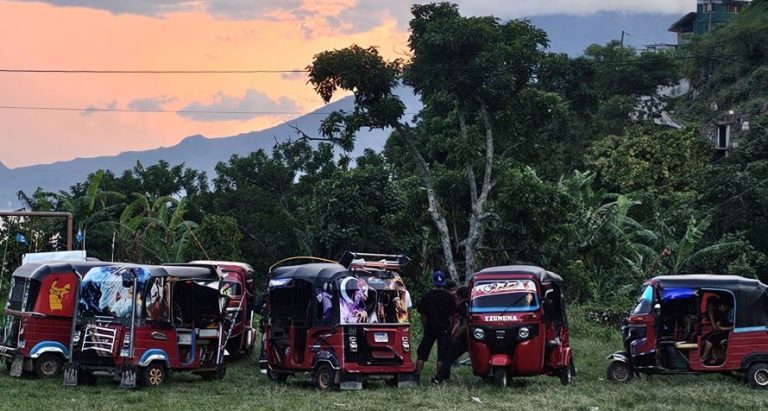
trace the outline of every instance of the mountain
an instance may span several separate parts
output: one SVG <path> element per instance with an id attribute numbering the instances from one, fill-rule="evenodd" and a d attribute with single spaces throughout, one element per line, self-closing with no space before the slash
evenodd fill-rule
<path id="1" fill-rule="evenodd" d="M 347 97 L 327 105 L 311 113 L 268 129 L 249 132 L 230 137 L 210 138 L 200 135 L 188 136 L 175 146 L 139 151 L 124 152 L 117 155 L 88 158 L 78 158 L 67 161 L 9 169 L 0 163 L 0 209 L 11 209 L 20 207 L 16 193 L 21 190 L 30 194 L 39 186 L 48 191 L 66 190 L 75 183 L 83 181 L 88 174 L 100 169 L 110 170 L 116 174 L 133 167 L 139 161 L 146 166 L 164 160 L 172 165 L 184 163 L 187 167 L 207 172 L 211 178 L 215 175 L 215 165 L 221 161 L 227 161 L 233 154 L 244 155 L 259 149 L 271 150 L 276 142 L 282 142 L 296 137 L 295 127 L 311 135 L 316 132 L 328 112 L 341 109 L 350 110 L 354 107 L 352 97 Z M 380 150 L 384 146 L 390 130 L 363 130 L 358 134 L 356 148 L 352 156 L 361 154 L 365 148 Z M 410 89 L 402 88 L 398 93 L 405 104 L 407 113 L 416 113 L 421 107 L 421 103 Z"/>

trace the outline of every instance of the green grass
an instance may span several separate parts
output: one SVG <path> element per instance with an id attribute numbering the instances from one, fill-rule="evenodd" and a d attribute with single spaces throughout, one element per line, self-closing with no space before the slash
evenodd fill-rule
<path id="1" fill-rule="evenodd" d="M 148 410 L 202 410 L 206 409 L 229 410 L 262 409 L 289 410 L 415 410 L 514 409 L 537 410 L 565 409 L 598 411 L 620 409 L 625 410 L 710 410 L 759 409 L 768 405 L 768 392 L 749 389 L 735 378 L 722 375 L 644 377 L 627 385 L 605 382 L 606 355 L 620 347 L 619 331 L 584 322 L 578 310 L 571 315 L 572 338 L 578 375 L 573 385 L 563 387 L 557 378 L 543 377 L 514 379 L 510 388 L 498 389 L 471 375 L 469 367 L 459 367 L 448 384 L 437 387 L 426 384 L 414 389 L 395 389 L 377 380 L 361 391 L 337 392 L 321 392 L 311 387 L 307 376 L 292 377 L 286 384 L 272 384 L 259 372 L 254 359 L 244 359 L 230 364 L 226 378 L 221 381 L 205 381 L 193 375 L 176 374 L 170 384 L 160 388 L 129 391 L 121 389 L 113 382 L 102 380 L 95 386 L 64 388 L 60 379 L 43 381 L 27 377 L 15 379 L 4 373 L 0 377 L 0 409 L 91 410 L 139 409 Z M 424 369 L 423 380 L 434 372 L 434 363 Z"/>

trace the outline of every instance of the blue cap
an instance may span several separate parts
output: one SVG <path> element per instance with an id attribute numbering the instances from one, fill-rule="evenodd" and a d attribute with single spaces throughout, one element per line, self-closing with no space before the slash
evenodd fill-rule
<path id="1" fill-rule="evenodd" d="M 432 280 L 434 285 L 437 286 L 445 286 L 446 282 L 445 274 L 441 271 L 437 269 L 433 272 L 432 276 Z"/>

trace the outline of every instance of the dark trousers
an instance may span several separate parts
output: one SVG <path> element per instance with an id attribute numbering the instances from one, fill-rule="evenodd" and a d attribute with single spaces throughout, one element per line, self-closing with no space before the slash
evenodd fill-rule
<path id="1" fill-rule="evenodd" d="M 443 361 L 449 357 L 450 334 L 449 334 L 447 329 L 445 330 L 425 331 L 421 341 L 417 349 L 417 359 L 423 361 L 428 361 L 431 350 L 435 342 L 437 342 L 438 362 Z"/>
<path id="2" fill-rule="evenodd" d="M 465 335 L 451 342 L 449 348 L 449 355 L 447 359 L 442 361 L 441 365 L 437 372 L 435 378 L 440 381 L 450 378 L 451 368 L 454 362 L 461 357 L 464 353 L 468 351 L 468 341 Z"/>

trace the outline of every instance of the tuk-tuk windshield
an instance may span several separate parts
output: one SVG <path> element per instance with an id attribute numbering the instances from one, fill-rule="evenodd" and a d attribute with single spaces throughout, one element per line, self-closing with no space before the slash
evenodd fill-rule
<path id="1" fill-rule="evenodd" d="M 94 267 L 87 272 L 81 283 L 81 291 L 79 305 L 79 315 L 101 317 L 105 319 L 125 319 L 131 316 L 133 301 L 140 300 L 139 296 L 142 295 L 145 282 L 150 275 L 149 271 L 143 268 L 134 268 L 133 270 L 137 278 L 136 284 L 139 290 L 133 290 L 133 286 L 125 286 L 121 274 L 121 267 L 114 266 Z M 140 304 L 137 308 L 137 315 L 141 314 Z"/>
<path id="2" fill-rule="evenodd" d="M 632 314 L 646 314 L 650 313 L 653 303 L 653 287 L 650 285 L 646 285 L 641 291 L 636 304 L 633 310 L 632 309 Z"/>
<path id="3" fill-rule="evenodd" d="M 407 323 L 406 291 L 401 280 L 397 278 L 379 278 L 375 276 L 367 276 L 356 277 L 348 276 L 338 280 L 339 307 L 340 323 Z"/>
<path id="4" fill-rule="evenodd" d="M 476 313 L 489 312 L 517 312 L 534 311 L 539 308 L 539 301 L 535 283 L 531 280 L 489 280 L 485 281 L 478 281 L 471 290 L 471 299 L 470 312 Z"/>

